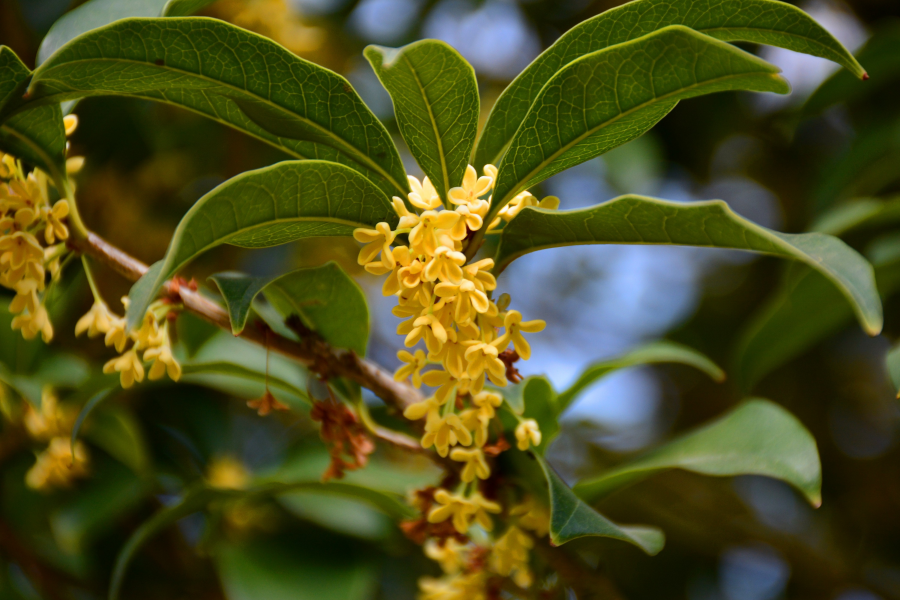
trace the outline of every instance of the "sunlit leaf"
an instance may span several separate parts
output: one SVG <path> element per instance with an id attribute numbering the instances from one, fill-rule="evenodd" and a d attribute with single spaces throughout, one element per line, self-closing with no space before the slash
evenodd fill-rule
<path id="1" fill-rule="evenodd" d="M 324 161 L 289 161 L 254 171 L 246 172 L 222 184 L 201 198 L 186 214 L 175 231 L 165 258 L 139 280 L 130 292 L 131 302 L 127 315 L 131 329 L 138 324 L 163 283 L 199 253 L 225 243 L 245 248 L 259 248 L 273 246 L 303 238 L 327 236 L 349 236 L 358 227 L 372 228 L 381 220 L 396 226 L 398 217 L 381 191 L 358 173 L 347 167 Z"/>
<path id="2" fill-rule="evenodd" d="M 702 371 L 718 382 L 724 380 L 726 374 L 707 357 L 688 347 L 668 341 L 655 341 L 640 347 L 622 356 L 594 363 L 585 369 L 571 386 L 557 396 L 556 405 L 557 414 L 562 414 L 583 391 L 613 371 L 631 366 L 661 363 L 676 363 L 691 366 Z"/>
<path id="3" fill-rule="evenodd" d="M 175 17 L 191 15 L 208 5 L 213 3 L 216 0 L 168 0 L 165 5 L 162 12 L 162 16 Z"/>
<path id="4" fill-rule="evenodd" d="M 576 494 L 590 503 L 612 492 L 661 471 L 676 468 L 713 476 L 730 476 L 748 474 L 767 476 L 785 481 L 801 491 L 814 506 L 821 505 L 821 468 L 815 439 L 795 417 L 779 406 L 766 400 L 754 399 L 746 402 L 719 419 L 658 448 L 638 459 L 610 470 L 600 476 L 580 481 L 574 488 Z"/>
<path id="5" fill-rule="evenodd" d="M 319 267 L 300 269 L 272 278 L 254 278 L 234 273 L 223 273 L 212 276 L 222 293 L 231 316 L 232 328 L 236 334 L 243 329 L 255 297 L 261 292 L 284 319 L 297 314 L 305 325 L 334 347 L 351 349 L 361 356 L 365 354 L 368 336 L 368 310 L 364 294 L 357 284 L 334 262 Z"/>
<path id="6" fill-rule="evenodd" d="M 29 87 L 29 103 L 54 103 L 96 95 L 123 95 L 175 104 L 222 122 L 267 142 L 297 158 L 330 160 L 348 165 L 370 176 L 386 193 L 406 194 L 408 187 L 403 166 L 390 135 L 342 76 L 300 58 L 271 40 L 219 20 L 193 17 L 189 18 L 137 18 L 121 20 L 83 34 L 59 49 L 36 70 Z"/>
<path id="7" fill-rule="evenodd" d="M 379 78 L 392 97 L 398 127 L 411 152 L 442 198 L 447 204 L 447 193 L 451 187 L 459 186 L 469 161 L 478 124 L 479 104 L 478 88 L 473 69 L 453 48 L 443 42 L 435 40 L 423 40 L 398 49 L 369 46 L 364 53 Z"/>
<path id="8" fill-rule="evenodd" d="M 845 79 L 863 77 L 864 70 L 848 51 L 831 35 L 804 12 L 792 5 L 771 0 L 675 0 L 662 3 L 655 0 L 642 0 L 627 3 L 602 13 L 571 28 L 522 72 L 507 88 L 495 103 L 478 143 L 475 156 L 476 166 L 497 162 L 544 85 L 563 67 L 586 54 L 635 39 L 670 25 L 682 25 L 722 41 L 745 41 L 776 46 L 829 59 L 849 69 Z"/>
<path id="9" fill-rule="evenodd" d="M 57 106 L 43 106 L 15 115 L 0 125 L 0 150 L 11 154 L 34 166 L 40 167 L 53 177 L 65 175 L 66 141 L 61 109 Z M 6 105 L 16 101 L 16 97 L 25 92 L 24 85 L 30 74 L 29 70 L 9 47 L 0 46 L 0 111 Z"/>
<path id="10" fill-rule="evenodd" d="M 778 75 L 779 69 L 735 47 L 681 26 L 670 26 L 645 36 L 586 55 L 571 63 L 554 75 L 541 90 L 518 129 L 500 165 L 487 222 L 518 193 L 558 173 L 641 136 L 673 109 L 679 100 L 720 91 L 741 90 L 789 93 L 789 84 Z"/>
<path id="11" fill-rule="evenodd" d="M 527 253 L 546 248 L 584 244 L 664 244 L 741 249 L 792 259 L 805 263 L 825 275 L 850 302 L 863 328 L 872 336 L 880 332 L 882 325 L 882 310 L 871 265 L 865 259 L 839 239 L 819 233 L 789 234 L 769 230 L 739 216 L 722 201 L 681 203 L 636 196 L 623 196 L 590 208 L 568 211 L 555 211 L 533 208 L 524 208 L 502 232 L 496 256 L 497 272 L 501 271 L 514 259 Z"/>
<path id="12" fill-rule="evenodd" d="M 654 555 L 663 549 L 665 538 L 663 532 L 654 527 L 644 526 L 621 526 L 614 523 L 583 502 L 565 483 L 547 462 L 542 458 L 537 458 L 548 484 L 551 511 L 550 530 L 551 541 L 558 546 L 577 538 L 590 536 L 616 539 L 636 545 L 650 555 Z"/>

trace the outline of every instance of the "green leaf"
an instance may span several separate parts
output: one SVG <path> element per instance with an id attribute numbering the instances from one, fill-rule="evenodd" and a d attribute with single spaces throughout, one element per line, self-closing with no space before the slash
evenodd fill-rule
<path id="1" fill-rule="evenodd" d="M 735 47 L 681 26 L 670 26 L 645 36 L 586 55 L 570 63 L 551 78 L 536 97 L 500 164 L 487 223 L 518 193 L 562 171 L 593 158 L 642 135 L 673 109 L 680 100 L 715 92 L 734 90 L 789 92 L 789 84 L 778 75 L 778 68 Z"/>
<path id="2" fill-rule="evenodd" d="M 737 215 L 721 200 L 681 203 L 636 196 L 623 196 L 590 208 L 568 211 L 525 208 L 503 230 L 495 259 L 498 273 L 517 257 L 541 249 L 560 246 L 586 244 L 666 244 L 741 249 L 793 259 L 807 264 L 825 275 L 849 300 L 864 330 L 872 336 L 880 332 L 883 320 L 881 306 L 871 265 L 865 259 L 839 239 L 819 233 L 789 234 L 768 230 Z"/>
<path id="3" fill-rule="evenodd" d="M 382 83 L 391 95 L 399 129 L 411 152 L 446 204 L 449 189 L 460 185 L 468 163 L 476 135 L 479 112 L 479 96 L 474 70 L 453 48 L 443 42 L 435 40 L 424 40 L 396 49 L 368 45 L 364 53 Z"/>
<path id="4" fill-rule="evenodd" d="M 287 493 L 305 490 L 330 493 L 340 496 L 363 500 L 395 518 L 408 518 L 412 513 L 401 495 L 374 490 L 363 486 L 340 482 L 323 483 L 316 480 L 310 481 L 275 482 L 262 482 L 243 490 L 209 488 L 204 486 L 196 487 L 186 492 L 180 501 L 159 511 L 133 533 L 117 557 L 110 587 L 110 600 L 117 600 L 128 567 L 135 554 L 147 541 L 164 529 L 182 518 L 205 509 L 213 501 L 229 499 L 249 499 L 270 497 Z"/>
<path id="5" fill-rule="evenodd" d="M 216 0 L 168 0 L 162 11 L 162 16 L 173 17 L 187 16 L 193 14 L 208 5 L 212 4 Z"/>
<path id="6" fill-rule="evenodd" d="M 53 103 L 95 95 L 121 95 L 171 103 L 199 113 L 261 139 L 297 158 L 320 159 L 343 163 L 366 174 L 387 193 L 405 195 L 409 191 L 404 168 L 389 133 L 342 76 L 298 57 L 269 39 L 216 19 L 194 17 L 190 18 L 137 18 L 121 20 L 83 34 L 61 48 L 35 71 L 29 89 L 32 103 Z"/>
<path id="7" fill-rule="evenodd" d="M 226 598 L 232 600 L 367 600 L 374 597 L 378 589 L 378 566 L 373 556 L 361 548 L 354 548 L 330 538 L 325 544 L 287 539 L 283 537 L 274 539 L 269 538 L 240 542 L 228 542 L 219 546 L 213 556 L 221 578 Z"/>
<path id="8" fill-rule="evenodd" d="M 688 347 L 670 341 L 655 341 L 640 347 L 622 356 L 592 364 L 584 370 L 570 387 L 558 395 L 556 403 L 557 414 L 562 414 L 583 391 L 608 374 L 619 369 L 640 365 L 662 363 L 677 363 L 691 366 L 704 372 L 719 383 L 725 379 L 725 372 L 704 355 Z"/>
<path id="9" fill-rule="evenodd" d="M 242 365 L 221 361 L 214 362 L 201 362 L 182 365 L 182 372 L 184 380 L 188 382 L 198 379 L 203 380 L 202 376 L 213 375 L 223 375 L 257 383 L 266 384 L 272 388 L 288 392 L 310 405 L 308 394 L 291 383 L 279 377 L 252 369 Z"/>
<path id="10" fill-rule="evenodd" d="M 900 222 L 900 198 L 894 198 L 882 201 L 868 198 L 862 198 L 839 204 L 823 214 L 810 226 L 811 230 L 838 236 L 850 231 L 891 224 Z"/>
<path id="11" fill-rule="evenodd" d="M 619 526 L 608 519 L 583 502 L 562 480 L 549 464 L 542 458 L 537 458 L 545 476 L 549 489 L 551 513 L 550 528 L 550 537 L 553 544 L 560 545 L 577 538 L 591 536 L 613 538 L 636 545 L 650 555 L 656 555 L 663 548 L 665 539 L 663 532 L 654 527 L 642 526 Z"/>
<path id="12" fill-rule="evenodd" d="M 113 388 L 107 387 L 90 398 L 81 409 L 71 432 L 70 441 L 71 452 L 74 457 L 75 451 L 75 446 L 80 430 L 86 419 L 93 411 L 113 390 Z"/>
<path id="13" fill-rule="evenodd" d="M 748 391 L 767 374 L 804 352 L 820 341 L 840 331 L 853 321 L 853 311 L 839 291 L 819 272 L 803 267 L 795 267 L 787 271 L 779 288 L 750 321 L 740 336 L 735 355 L 735 369 L 737 382 L 742 390 Z M 900 288 L 900 256 L 895 245 L 891 254 L 882 258 L 869 251 L 875 264 L 875 278 L 881 298 L 887 299 Z"/>
<path id="14" fill-rule="evenodd" d="M 274 278 L 253 278 L 234 273 L 222 273 L 211 277 L 221 290 L 230 314 L 235 334 L 244 328 L 254 297 L 261 292 L 283 318 L 295 315 L 300 317 L 304 325 L 321 336 L 324 340 L 334 347 L 351 349 L 362 357 L 365 353 L 368 339 L 369 317 L 365 297 L 358 285 L 334 261 L 320 267 L 300 269 Z"/>
<path id="15" fill-rule="evenodd" d="M 898 392 L 897 397 L 900 398 L 900 345 L 896 345 L 886 354 L 886 365 L 891 382 L 893 386 Z"/>
<path id="16" fill-rule="evenodd" d="M 558 434 L 560 429 L 556 407 L 557 401 L 557 395 L 552 385 L 545 376 L 530 376 L 516 386 L 495 390 L 504 395 L 506 402 L 505 408 L 524 419 L 533 419 L 538 423 L 542 436 L 541 444 L 534 449 L 539 455 L 543 456 L 552 441 Z M 505 430 L 512 433 L 520 420 L 510 414 L 506 415 L 501 413 Z"/>
<path id="17" fill-rule="evenodd" d="M 829 59 L 845 67 L 857 78 L 864 76 L 864 70 L 848 51 L 832 36 L 803 11 L 786 3 L 770 0 L 676 0 L 663 3 L 653 0 L 639 0 L 614 8 L 581 23 L 570 29 L 523 71 L 498 98 L 488 118 L 476 148 L 474 164 L 479 167 L 489 163 L 497 164 L 525 115 L 545 84 L 562 68 L 584 55 L 635 39 L 670 25 L 681 25 L 723 41 L 745 41 L 776 46 Z"/>
<path id="18" fill-rule="evenodd" d="M 395 226 L 399 220 L 389 202 L 380 190 L 358 173 L 345 166 L 323 161 L 291 161 L 244 173 L 227 181 L 204 196 L 189 210 L 178 225 L 163 261 L 154 265 L 134 286 L 130 292 L 131 304 L 127 314 L 129 328 L 135 328 L 165 281 L 201 252 L 225 243 L 245 248 L 259 248 L 273 246 L 308 237 L 335 236 L 349 236 L 358 227 L 374 228 L 377 223 L 385 221 Z"/>
<path id="19" fill-rule="evenodd" d="M 37 53 L 36 64 L 41 65 L 66 43 L 87 32 L 110 24 L 119 20 L 134 17 L 159 17 L 168 0 L 90 0 L 65 14 L 55 22 L 43 39 Z"/>
<path id="20" fill-rule="evenodd" d="M 611 470 L 597 477 L 581 481 L 574 488 L 575 493 L 590 504 L 608 494 L 660 471 L 677 468 L 712 476 L 730 476 L 748 474 L 767 476 L 787 482 L 803 493 L 813 506 L 821 505 L 821 468 L 815 439 L 793 415 L 774 403 L 759 398 L 745 402 L 721 418 L 656 449 L 634 461 Z"/>
<path id="21" fill-rule="evenodd" d="M 65 174 L 66 150 L 66 141 L 65 130 L 59 106 L 44 106 L 17 114 L 0 125 L 0 149 L 30 164 L 44 169 L 51 177 L 58 178 Z M 25 91 L 24 87 L 31 73 L 14 52 L 6 46 L 0 46 L 0 110 L 7 105 L 16 102 Z"/>

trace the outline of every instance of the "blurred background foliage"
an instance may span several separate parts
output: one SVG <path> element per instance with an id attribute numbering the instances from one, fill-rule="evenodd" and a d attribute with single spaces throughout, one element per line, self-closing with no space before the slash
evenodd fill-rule
<path id="1" fill-rule="evenodd" d="M 900 269 L 896 252 L 900 199 L 900 9 L 896 0 L 849 0 L 845 4 L 817 1 L 801 5 L 857 55 L 872 77 L 862 84 L 817 58 L 766 47 L 762 56 L 783 68 L 795 91 L 785 99 L 736 94 L 709 95 L 681 105 L 647 136 L 544 182 L 543 193 L 560 196 L 562 209 L 587 206 L 627 192 L 685 201 L 720 198 L 758 224 L 790 233 L 818 229 L 836 233 L 875 262 L 885 303 L 885 334 L 866 338 L 845 308 L 806 274 L 769 258 L 695 248 L 578 247 L 534 253 L 516 262 L 499 281 L 528 318 L 545 318 L 549 327 L 532 338 L 534 353 L 525 374 L 544 374 L 562 388 L 588 363 L 626 351 L 641 342 L 667 336 L 708 354 L 730 374 L 722 385 L 682 366 L 624 369 L 595 387 L 568 411 L 548 458 L 570 480 L 590 474 L 722 413 L 751 393 L 786 406 L 816 436 L 823 464 L 823 506 L 814 511 L 786 484 L 758 477 L 712 479 L 677 471 L 658 475 L 603 500 L 599 508 L 616 521 L 654 524 L 667 531 L 667 548 L 653 559 L 622 543 L 600 540 L 572 542 L 584 558 L 602 567 L 631 599 L 746 600 L 807 599 L 866 600 L 900 598 L 900 412 L 884 358 L 900 333 Z M 0 598 L 88 599 L 105 597 L 116 555 L 136 528 L 202 478 L 224 490 L 267 480 L 316 481 L 329 460 L 311 419 L 286 393 L 281 399 L 299 410 L 261 419 L 241 401 L 261 395 L 262 385 L 206 374 L 177 386 L 161 382 L 114 393 L 91 413 L 81 430 L 91 470 L 69 489 L 41 494 L 23 483 L 39 449 L 20 425 L 23 406 L 12 393 L 0 393 L 4 418 L 0 446 Z M 434 568 L 398 530 L 387 507 L 317 492 L 299 492 L 250 500 L 218 499 L 205 517 L 195 513 L 162 530 L 137 555 L 122 589 L 126 598 L 330 599 L 413 598 L 417 576 Z M 203 12 L 269 36 L 301 56 L 343 73 L 396 135 L 391 102 L 360 53 L 367 43 L 397 46 L 425 37 L 445 39 L 474 64 L 481 88 L 483 116 L 508 81 L 570 26 L 619 3 L 611 0 L 218 0 Z M 71 143 L 87 163 L 78 178 L 78 201 L 87 226 L 149 264 L 162 256 L 179 218 L 201 195 L 234 174 L 285 159 L 272 148 L 207 120 L 171 107 L 117 98 L 91 98 L 76 107 L 81 123 Z M 87 283 L 71 268 L 52 314 L 58 338 L 49 348 L 12 334 L 7 313 L 0 314 L 0 374 L 31 398 L 54 393 L 74 416 L 99 386 L 99 367 L 108 356 L 101 344 L 75 343 L 74 322 L 92 303 Z M 396 324 L 377 282 L 358 267 L 354 242 L 328 239 L 251 252 L 225 247 L 200 257 L 186 274 L 203 282 L 210 273 L 235 268 L 260 276 L 335 259 L 364 286 L 372 304 L 371 358 L 395 367 Z M 78 0 L 0 0 L 0 38 L 31 66 L 43 34 Z M 374 486 L 391 499 L 440 477 L 429 463 L 381 446 L 371 465 L 346 479 Z M 185 314 L 179 320 L 180 351 L 203 361 L 228 360 L 263 370 L 266 354 Z M 307 381 L 290 363 L 273 356 L 270 371 L 303 391 Z M 111 272 L 98 271 L 100 287 L 109 300 L 127 294 L 129 284 Z M 421 174 L 408 153 L 403 155 L 410 173 Z"/>

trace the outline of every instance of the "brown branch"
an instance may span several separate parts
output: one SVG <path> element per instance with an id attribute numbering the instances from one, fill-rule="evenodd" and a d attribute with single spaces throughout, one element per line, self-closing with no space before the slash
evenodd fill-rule
<path id="1" fill-rule="evenodd" d="M 320 340 L 310 337 L 299 342 L 255 327 L 246 327 L 238 337 L 268 348 L 292 359 L 318 373 L 344 377 L 372 391 L 389 406 L 401 412 L 408 406 L 424 399 L 417 390 L 406 384 L 396 382 L 390 373 L 374 363 L 349 351 L 334 349 Z M 94 233 L 90 231 L 83 240 L 71 240 L 70 244 L 75 250 L 88 255 L 105 264 L 128 279 L 136 282 L 149 268 L 145 264 L 112 245 Z M 188 288 L 170 281 L 165 284 L 165 292 L 180 297 L 186 309 L 220 328 L 231 331 L 231 323 L 227 312 L 215 302 Z M 378 436 L 392 443 L 398 442 L 391 436 Z"/>

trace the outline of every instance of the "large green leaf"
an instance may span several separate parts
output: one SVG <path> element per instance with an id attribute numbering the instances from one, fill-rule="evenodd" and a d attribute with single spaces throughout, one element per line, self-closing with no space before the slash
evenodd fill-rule
<path id="1" fill-rule="evenodd" d="M 557 71 L 580 57 L 613 45 L 624 43 L 670 25 L 682 25 L 723 41 L 746 41 L 775 46 L 830 59 L 845 67 L 857 78 L 864 76 L 864 70 L 848 51 L 832 36 L 803 11 L 786 3 L 770 0 L 674 0 L 663 3 L 653 0 L 638 0 L 604 12 L 571 28 L 533 62 L 504 90 L 492 109 L 476 148 L 475 166 L 498 162 L 523 118 L 543 87 Z"/>
<path id="2" fill-rule="evenodd" d="M 762 475 L 782 480 L 800 490 L 815 507 L 821 505 L 821 468 L 815 439 L 795 417 L 779 406 L 766 400 L 754 399 L 746 402 L 716 421 L 683 436 L 650 452 L 641 458 L 611 470 L 597 477 L 580 481 L 574 488 L 576 494 L 590 503 L 612 492 L 660 471 L 677 468 L 712 476 L 730 476 L 746 474 Z"/>
<path id="3" fill-rule="evenodd" d="M 550 528 L 550 537 L 553 544 L 560 545 L 576 538 L 592 536 L 613 538 L 636 545 L 650 555 L 656 555 L 663 547 L 665 539 L 662 531 L 654 527 L 642 526 L 619 526 L 608 519 L 583 502 L 565 483 L 547 462 L 542 458 L 537 458 L 548 484 L 551 511 Z"/>
<path id="4" fill-rule="evenodd" d="M 190 15 L 212 3 L 216 0 L 168 0 L 162 11 L 162 16 L 175 17 Z"/>
<path id="5" fill-rule="evenodd" d="M 556 392 L 548 379 L 544 376 L 530 376 L 517 385 L 497 390 L 506 400 L 504 407 L 509 413 L 502 412 L 501 417 L 505 430 L 512 433 L 520 421 L 514 415 L 520 415 L 524 419 L 533 419 L 538 423 L 542 436 L 541 444 L 534 449 L 539 455 L 544 455 L 547 449 L 560 430 L 556 408 L 557 398 Z"/>
<path id="6" fill-rule="evenodd" d="M 216 361 L 212 362 L 202 362 L 183 364 L 182 369 L 183 380 L 188 383 L 198 380 L 202 382 L 206 376 L 222 375 L 237 378 L 242 380 L 264 384 L 274 389 L 278 389 L 289 393 L 308 404 L 310 401 L 307 393 L 288 381 L 271 374 L 267 374 L 245 366 L 224 361 Z"/>
<path id="7" fill-rule="evenodd" d="M 639 365 L 662 363 L 678 363 L 694 367 L 702 371 L 717 381 L 724 381 L 725 372 L 704 355 L 688 347 L 670 341 L 655 341 L 640 347 L 624 355 L 592 364 L 584 370 L 570 387 L 558 395 L 556 401 L 557 414 L 562 414 L 582 392 L 597 381 L 616 370 Z"/>
<path id="8" fill-rule="evenodd" d="M 35 71 L 29 87 L 30 103 L 53 103 L 95 95 L 123 95 L 171 103 L 192 110 L 251 134 L 298 158 L 329 160 L 346 164 L 366 174 L 386 192 L 404 195 L 409 191 L 404 168 L 388 132 L 344 78 L 331 71 L 304 60 L 269 39 L 218 20 L 196 17 L 188 18 L 130 18 L 84 33 L 61 48 Z"/>
<path id="9" fill-rule="evenodd" d="M 819 272 L 803 267 L 794 267 L 786 272 L 782 284 L 773 296 L 750 321 L 740 336 L 736 351 L 735 370 L 738 383 L 743 390 L 748 391 L 767 374 L 794 358 L 824 339 L 840 331 L 853 321 L 853 311 L 839 291 Z M 896 254 L 882 258 L 871 255 L 874 261 L 876 282 L 882 298 L 887 299 L 900 288 L 900 257 Z"/>
<path id="10" fill-rule="evenodd" d="M 681 203 L 637 196 L 623 196 L 590 208 L 568 211 L 553 211 L 535 208 L 524 208 L 502 232 L 495 260 L 499 272 L 518 256 L 541 249 L 560 246 L 586 244 L 672 244 L 747 250 L 802 261 L 822 273 L 847 297 L 864 329 L 872 336 L 880 332 L 883 322 L 881 305 L 871 265 L 855 251 L 838 239 L 821 233 L 789 234 L 771 231 L 737 215 L 721 200 Z"/>
<path id="11" fill-rule="evenodd" d="M 500 164 L 487 223 L 516 194 L 562 171 L 606 152 L 642 135 L 673 109 L 679 100 L 720 91 L 741 90 L 789 93 L 789 84 L 778 75 L 778 68 L 733 46 L 681 26 L 670 26 L 642 37 L 586 55 L 570 63 L 551 78 L 536 97 Z"/>
<path id="12" fill-rule="evenodd" d="M 218 568 L 226 599 L 231 600 L 365 600 L 373 598 L 378 589 L 378 567 L 375 556 L 361 548 L 354 548 L 334 537 L 321 544 L 282 538 L 223 543 L 216 548 L 213 558 Z"/>
<path id="13" fill-rule="evenodd" d="M 298 315 L 305 325 L 334 347 L 351 349 L 361 356 L 365 354 L 368 336 L 369 315 L 365 297 L 359 286 L 336 263 L 332 262 L 320 267 L 299 269 L 283 275 L 271 278 L 254 278 L 235 273 L 221 273 L 211 277 L 221 290 L 231 318 L 233 331 L 237 334 L 243 329 L 255 297 L 261 292 L 284 319 L 292 315 Z"/>
<path id="14" fill-rule="evenodd" d="M 66 139 L 61 110 L 58 106 L 44 106 L 15 115 L 0 126 L 0 150 L 7 152 L 26 162 L 43 169 L 53 177 L 57 178 L 65 174 L 66 148 Z M 24 93 L 24 85 L 30 75 L 30 71 L 12 50 L 5 46 L 0 46 L 0 110 L 8 104 L 17 101 L 16 97 Z"/>
<path id="15" fill-rule="evenodd" d="M 119 20 L 134 17 L 159 17 L 168 0 L 90 0 L 65 14 L 55 22 L 43 39 L 37 53 L 36 62 L 39 66 L 63 46 L 83 33 L 108 25 Z"/>
<path id="16" fill-rule="evenodd" d="M 384 194 L 356 171 L 344 166 L 324 161 L 290 161 L 244 173 L 227 181 L 204 196 L 188 211 L 176 229 L 165 257 L 137 282 L 130 293 L 131 303 L 127 316 L 130 328 L 136 326 L 164 282 L 199 253 L 225 243 L 246 248 L 269 247 L 308 237 L 351 235 L 356 227 L 372 228 L 379 222 L 385 221 L 395 226 L 399 219 Z"/>
<path id="17" fill-rule="evenodd" d="M 411 516 L 411 511 L 401 495 L 371 489 L 362 486 L 340 482 L 323 483 L 316 480 L 306 481 L 274 482 L 261 481 L 250 487 L 242 490 L 213 488 L 200 486 L 186 492 L 180 501 L 159 511 L 133 533 L 117 557 L 110 587 L 110 600 L 118 598 L 128 566 L 139 549 L 148 541 L 162 530 L 189 515 L 206 509 L 212 502 L 231 499 L 238 500 L 270 497 L 293 492 L 306 491 L 330 493 L 337 496 L 355 498 L 368 503 L 394 518 L 407 518 Z"/>
<path id="18" fill-rule="evenodd" d="M 399 129 L 411 152 L 442 198 L 447 204 L 447 193 L 451 187 L 459 186 L 467 167 L 475 138 L 479 113 L 479 96 L 474 70 L 453 48 L 443 42 L 435 40 L 423 40 L 398 49 L 370 46 L 366 48 L 364 53 L 382 83 L 391 95 Z"/>

